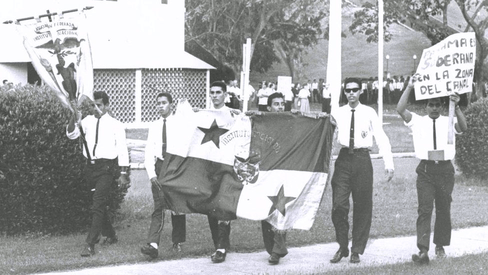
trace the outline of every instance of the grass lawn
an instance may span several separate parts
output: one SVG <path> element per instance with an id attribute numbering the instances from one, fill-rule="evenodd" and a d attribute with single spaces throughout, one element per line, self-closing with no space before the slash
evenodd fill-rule
<path id="1" fill-rule="evenodd" d="M 148 230 L 152 208 L 152 200 L 147 176 L 144 170 L 134 170 L 131 175 L 132 185 L 122 207 L 121 214 L 115 224 L 120 242 L 110 247 L 96 246 L 97 256 L 89 258 L 83 258 L 79 255 L 86 235 L 83 233 L 66 236 L 42 236 L 0 237 L 0 274 L 22 274 L 84 268 L 88 267 L 146 262 L 147 260 L 140 252 L 140 246 L 144 243 Z M 395 159 L 396 171 L 394 179 L 389 183 L 385 182 L 383 160 L 373 160 L 375 175 L 374 198 L 374 214 L 370 237 L 376 238 L 411 235 L 415 235 L 415 227 L 417 202 L 414 170 L 418 162 L 412 158 Z M 488 195 L 488 187 L 464 179 L 458 175 L 453 196 L 452 219 L 454 229 L 488 224 L 488 204 L 480 204 Z M 171 251 L 170 218 L 168 214 L 165 220 L 167 225 L 163 233 L 158 261 L 190 257 L 207 257 L 214 251 L 206 216 L 195 214 L 187 215 L 187 240 L 181 253 Z M 318 243 L 327 243 L 334 242 L 334 229 L 330 219 L 331 205 L 331 194 L 328 186 L 325 192 L 314 225 L 310 231 L 294 230 L 287 235 L 288 247 L 295 247 Z M 231 252 L 251 252 L 264 250 L 259 222 L 239 219 L 232 222 L 231 243 Z"/>

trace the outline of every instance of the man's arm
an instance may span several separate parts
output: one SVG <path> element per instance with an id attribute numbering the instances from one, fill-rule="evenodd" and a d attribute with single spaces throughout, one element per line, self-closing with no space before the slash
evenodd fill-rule
<path id="1" fill-rule="evenodd" d="M 69 139 L 75 139 L 79 137 L 80 136 L 80 132 L 78 126 L 82 122 L 80 121 L 81 115 L 81 111 L 77 116 L 74 112 L 71 116 L 68 124 L 66 130 L 66 134 Z"/>
<path id="2" fill-rule="evenodd" d="M 116 147 L 118 158 L 118 164 L 121 170 L 120 175 L 118 181 L 119 186 L 126 186 L 130 185 L 130 179 L 127 173 L 129 168 L 129 156 L 128 149 L 126 141 L 126 133 L 124 128 L 121 122 L 115 120 L 118 125 L 115 126 Z"/>
<path id="3" fill-rule="evenodd" d="M 152 180 L 152 178 L 156 178 L 155 165 L 155 152 L 157 151 L 155 147 L 155 133 L 157 127 L 156 124 L 158 122 L 153 122 L 151 126 L 149 128 L 148 136 L 145 149 L 145 160 L 144 162 L 146 171 L 150 180 Z"/>
<path id="4" fill-rule="evenodd" d="M 406 89 L 405 90 L 400 98 L 396 109 L 399 114 L 405 122 L 409 123 L 411 121 L 412 117 L 411 113 L 406 108 L 410 94 L 413 89 L 415 81 L 417 76 L 415 75 L 410 78 L 410 79 Z"/>
<path id="5" fill-rule="evenodd" d="M 385 167 L 385 172 L 387 177 L 387 181 L 389 181 L 393 178 L 394 174 L 394 164 L 390 141 L 388 137 L 384 131 L 377 114 L 374 110 L 371 110 L 370 121 L 374 137 L 379 148 L 379 153 L 383 158 L 384 163 Z"/>
<path id="6" fill-rule="evenodd" d="M 118 157 L 118 161 L 119 165 L 122 169 L 122 171 L 126 171 L 129 166 L 129 156 L 127 144 L 126 139 L 126 132 L 124 127 L 122 123 L 114 119 L 116 124 L 115 128 L 116 148 Z"/>
<path id="7" fill-rule="evenodd" d="M 157 178 L 155 167 L 156 159 L 155 161 L 156 143 L 155 141 L 156 137 L 156 131 L 161 130 L 158 126 L 157 122 L 153 122 L 149 129 L 148 138 L 146 143 L 145 154 L 145 168 L 149 178 L 152 185 L 154 185 L 159 189 L 161 189 L 161 185 Z"/>
<path id="8" fill-rule="evenodd" d="M 458 104 L 460 100 L 460 96 L 457 94 L 455 94 L 450 96 L 450 100 L 455 104 L 455 114 L 457 119 L 457 123 L 455 125 L 456 132 L 461 133 L 467 130 L 467 124 L 466 119 L 460 108 Z"/>

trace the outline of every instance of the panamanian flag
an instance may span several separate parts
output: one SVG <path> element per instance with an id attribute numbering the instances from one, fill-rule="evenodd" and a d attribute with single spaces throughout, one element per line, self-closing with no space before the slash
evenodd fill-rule
<path id="1" fill-rule="evenodd" d="M 163 190 L 166 202 L 170 209 L 179 213 L 200 213 L 213 216 L 221 220 L 232 220 L 238 218 L 257 220 L 266 220 L 279 230 L 296 229 L 308 230 L 312 227 L 326 184 L 329 166 L 334 128 L 327 117 L 316 119 L 289 113 L 268 113 L 250 116 L 233 114 L 227 109 L 222 110 L 204 110 L 185 116 L 174 115 L 180 120 L 181 132 L 175 140 L 168 140 L 167 154 L 159 178 L 163 183 Z"/>

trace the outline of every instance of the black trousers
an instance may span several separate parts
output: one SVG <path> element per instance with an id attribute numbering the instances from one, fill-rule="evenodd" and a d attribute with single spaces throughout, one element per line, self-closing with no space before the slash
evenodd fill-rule
<path id="1" fill-rule="evenodd" d="M 207 216 L 211 232 L 212 238 L 215 248 L 216 249 L 224 249 L 228 250 L 230 247 L 230 234 L 231 228 L 230 221 L 222 221 L 210 216 Z"/>
<path id="2" fill-rule="evenodd" d="M 349 224 L 348 215 L 350 206 L 349 199 L 352 192 L 353 208 L 353 218 L 352 241 L 351 252 L 356 253 L 363 254 L 369 237 L 372 217 L 372 205 L 373 173 L 372 164 L 368 150 L 355 150 L 354 154 L 349 154 L 347 149 L 342 149 L 335 163 L 335 168 L 331 183 L 333 200 L 332 215 L 332 219 L 336 233 L 336 239 L 342 249 L 348 249 L 348 244 Z"/>
<path id="3" fill-rule="evenodd" d="M 112 237 L 116 235 L 108 215 L 108 208 L 110 196 L 110 191 L 117 186 L 115 186 L 115 179 L 120 175 L 118 167 L 117 160 L 111 160 L 105 159 L 103 160 L 98 160 L 94 163 L 88 163 L 85 168 L 84 173 L 84 177 L 87 182 L 91 183 L 94 189 L 92 205 L 91 207 L 92 219 L 91 226 L 86 239 L 86 243 L 93 245 L 99 242 L 100 234 L 103 236 Z"/>
<path id="4" fill-rule="evenodd" d="M 164 220 L 166 205 L 164 202 L 164 196 L 163 191 L 158 189 L 156 186 L 152 185 L 151 188 L 153 196 L 154 204 L 154 208 L 153 212 L 151 216 L 151 223 L 148 235 L 147 243 L 157 243 L 159 246 L 162 231 L 164 226 Z M 172 233 L 172 243 L 182 243 L 186 241 L 186 218 L 185 214 L 177 215 L 173 213 L 171 215 L 172 224 L 173 228 Z M 163 162 L 159 158 L 156 162 L 155 167 L 157 176 L 159 176 Z"/>
<path id="5" fill-rule="evenodd" d="M 261 224 L 263 236 L 263 239 L 265 246 L 266 251 L 270 254 L 275 253 L 282 257 L 287 256 L 288 252 L 286 245 L 286 232 L 275 231 L 275 228 L 265 220 L 261 220 Z"/>
<path id="6" fill-rule="evenodd" d="M 331 113 L 331 105 L 330 107 L 331 102 L 331 98 L 322 98 L 322 112 L 325 112 L 329 114 Z"/>
<path id="7" fill-rule="evenodd" d="M 293 101 L 286 101 L 285 103 L 285 107 L 284 111 L 291 111 L 292 107 Z"/>
<path id="8" fill-rule="evenodd" d="M 444 161 L 438 162 L 422 160 L 416 168 L 417 176 L 418 214 L 417 225 L 417 245 L 420 250 L 429 250 L 431 227 L 431 222 L 433 209 L 435 201 L 436 214 L 434 232 L 434 244 L 441 246 L 446 246 L 450 245 L 451 231 L 451 227 L 450 208 L 452 200 L 452 193 L 454 185 L 454 168 L 451 161 Z"/>

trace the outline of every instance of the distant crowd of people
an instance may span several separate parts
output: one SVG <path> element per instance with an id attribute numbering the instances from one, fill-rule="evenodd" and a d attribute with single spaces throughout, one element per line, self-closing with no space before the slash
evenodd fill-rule
<path id="1" fill-rule="evenodd" d="M 285 99 L 285 111 L 289 111 L 293 108 L 302 112 L 310 112 L 310 104 L 314 103 L 318 103 L 322 105 L 322 112 L 330 113 L 331 109 L 330 105 L 331 101 L 331 91 L 329 91 L 329 84 L 325 82 L 324 77 L 310 81 L 298 82 L 292 85 L 291 91 L 287 91 L 283 94 Z M 277 82 L 272 82 L 262 81 L 258 86 L 257 90 L 250 85 L 247 99 L 249 108 L 253 107 L 257 107 L 259 111 L 266 111 L 267 105 L 267 97 L 277 91 Z M 407 85 L 411 76 L 394 76 L 390 78 L 386 78 L 383 82 L 383 104 L 397 104 Z M 378 101 L 379 82 L 377 77 L 361 78 L 361 87 L 360 102 L 367 105 L 376 104 Z M 228 95 L 225 103 L 228 107 L 242 110 L 244 97 L 242 90 L 237 85 L 237 80 L 232 80 L 227 82 Z M 348 103 L 344 93 L 341 93 L 340 101 L 341 105 Z M 415 93 L 409 95 L 409 103 L 415 103 Z"/>

